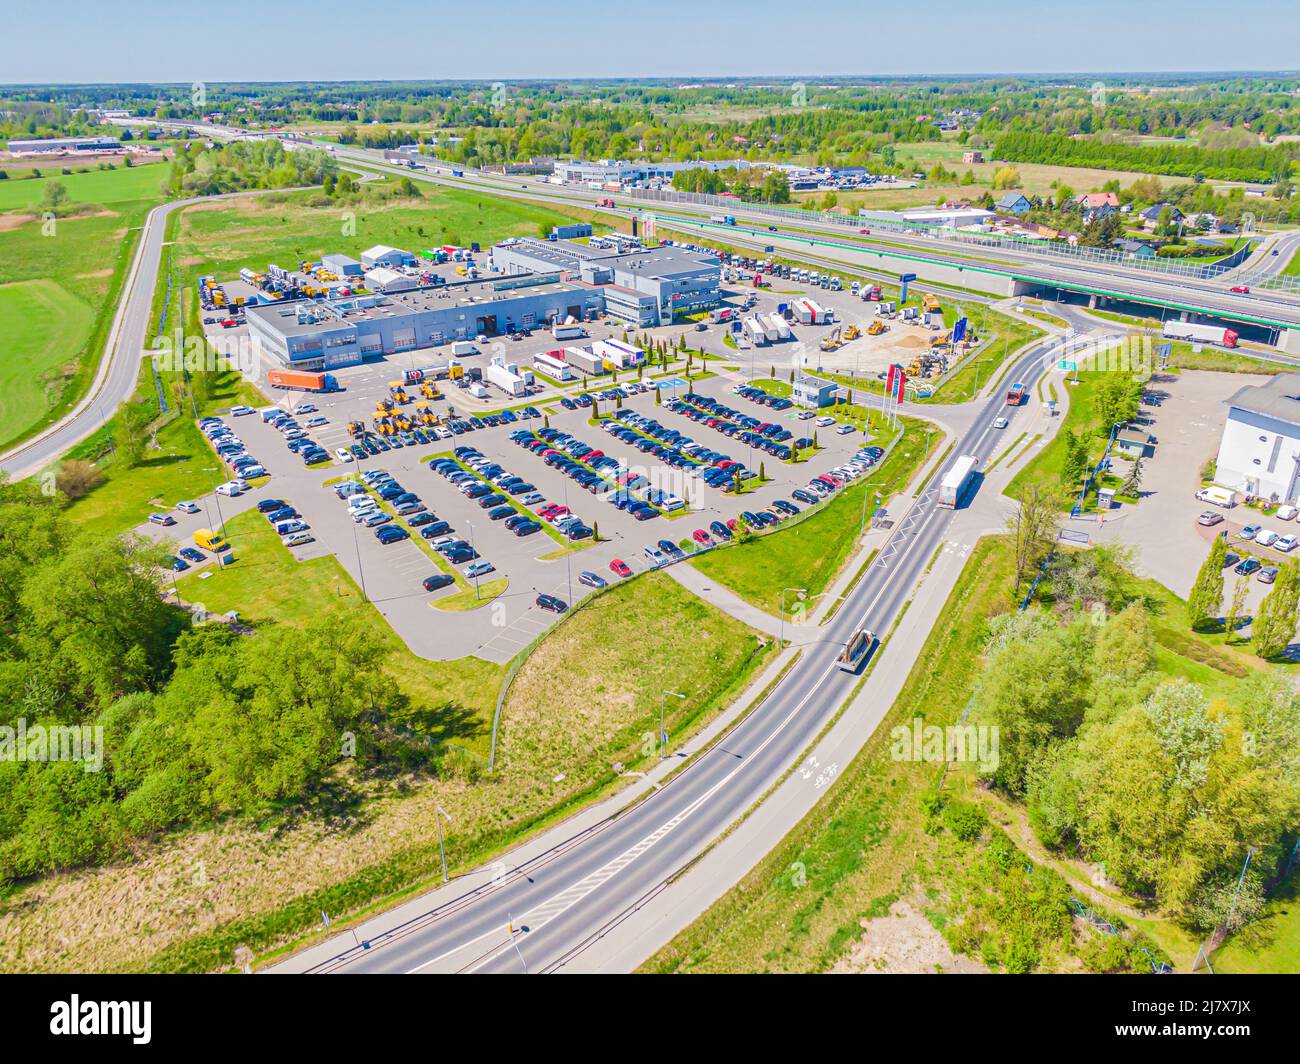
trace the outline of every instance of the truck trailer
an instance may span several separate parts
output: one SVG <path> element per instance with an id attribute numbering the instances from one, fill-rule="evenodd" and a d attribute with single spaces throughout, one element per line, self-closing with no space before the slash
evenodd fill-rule
<path id="1" fill-rule="evenodd" d="M 336 378 L 330 374 L 289 370 L 269 370 L 268 381 L 275 388 L 299 390 L 311 392 L 334 392 L 340 390 Z"/>
<path id="2" fill-rule="evenodd" d="M 579 324 L 564 324 L 558 323 L 552 326 L 552 334 L 553 338 L 559 340 L 580 338 L 586 336 L 586 330 Z"/>
<path id="3" fill-rule="evenodd" d="M 1238 334 L 1233 330 L 1220 326 L 1171 320 L 1164 324 L 1163 333 L 1164 339 L 1185 340 L 1216 345 L 1228 348 L 1237 347 Z"/>
<path id="4" fill-rule="evenodd" d="M 941 479 L 938 490 L 938 506 L 955 509 L 960 505 L 962 499 L 974 477 L 980 459 L 974 455 L 962 455 L 954 463 Z"/>
<path id="5" fill-rule="evenodd" d="M 859 671 L 869 656 L 878 639 L 874 632 L 864 627 L 856 630 L 846 643 L 836 661 L 838 668 L 842 670 L 855 673 Z"/>

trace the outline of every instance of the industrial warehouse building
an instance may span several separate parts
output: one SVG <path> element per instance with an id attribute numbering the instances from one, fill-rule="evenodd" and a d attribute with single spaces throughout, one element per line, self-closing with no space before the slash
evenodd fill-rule
<path id="1" fill-rule="evenodd" d="M 560 271 L 604 290 L 606 312 L 624 323 L 642 328 L 670 322 L 674 316 L 714 308 L 720 300 L 721 268 L 716 256 L 668 246 L 618 253 L 566 241 L 545 241 L 526 238 L 505 241 L 492 248 L 492 269 L 508 274 L 532 274 Z"/>
<path id="2" fill-rule="evenodd" d="M 114 138 L 98 137 L 82 137 L 78 138 L 55 138 L 28 140 L 8 140 L 7 145 L 8 151 L 14 155 L 55 153 L 62 152 L 74 153 L 87 152 L 116 151 L 122 148 L 120 141 Z"/>
<path id="3" fill-rule="evenodd" d="M 366 360 L 484 334 L 489 336 L 542 326 L 552 320 L 584 319 L 606 307 L 602 289 L 563 280 L 557 272 L 510 278 L 469 282 L 402 292 L 365 295 L 339 299 L 309 299 L 247 307 L 246 316 L 251 338 L 261 351 L 283 363 L 310 370 L 326 370 L 357 364 Z M 412 280 L 391 270 L 393 277 Z"/>
<path id="4" fill-rule="evenodd" d="M 1243 387 L 1227 400 L 1228 412 L 1215 468 L 1214 483 L 1246 494 L 1290 504 L 1300 501 L 1300 373 L 1277 374 L 1265 385 L 1250 385 Z"/>
<path id="5" fill-rule="evenodd" d="M 364 269 L 368 270 L 378 267 L 398 268 L 403 267 L 414 267 L 417 263 L 416 257 L 410 252 L 383 245 L 377 245 L 366 250 L 361 253 L 361 264 Z"/>

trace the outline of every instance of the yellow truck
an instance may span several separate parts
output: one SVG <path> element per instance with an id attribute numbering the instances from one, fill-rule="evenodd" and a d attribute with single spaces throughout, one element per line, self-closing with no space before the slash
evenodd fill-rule
<path id="1" fill-rule="evenodd" d="M 862 334 L 860 328 L 855 324 L 850 324 L 846 329 L 844 333 L 844 339 L 847 341 L 851 341 L 859 338 Z"/>
<path id="2" fill-rule="evenodd" d="M 923 308 L 926 312 L 931 313 L 936 312 L 940 310 L 940 304 L 937 298 L 932 294 L 927 293 L 923 297 L 922 302 Z"/>
<path id="3" fill-rule="evenodd" d="M 215 553 L 219 553 L 230 549 L 230 544 L 222 535 L 209 529 L 202 528 L 195 531 L 193 538 L 197 547 Z"/>

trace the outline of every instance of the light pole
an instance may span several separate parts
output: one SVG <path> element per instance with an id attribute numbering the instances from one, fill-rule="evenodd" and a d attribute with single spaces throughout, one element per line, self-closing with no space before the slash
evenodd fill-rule
<path id="1" fill-rule="evenodd" d="M 670 695 L 683 701 L 687 696 L 677 692 L 669 690 L 663 690 L 661 694 L 660 739 L 660 760 L 664 760 L 668 735 L 665 728 L 665 709 L 666 697 Z"/>
<path id="2" fill-rule="evenodd" d="M 452 823 L 452 818 L 444 811 L 440 805 L 435 805 L 435 819 L 437 827 L 441 858 L 443 883 L 448 882 L 448 874 L 443 835 L 441 825 L 442 818 L 446 818 L 448 824 Z"/>
<path id="3" fill-rule="evenodd" d="M 807 588 L 797 587 L 782 588 L 781 599 L 781 606 L 779 622 L 779 632 L 778 649 L 783 649 L 784 645 L 784 620 L 786 611 L 785 606 L 785 597 L 787 592 L 795 592 L 802 597 L 807 592 Z M 865 495 L 864 497 L 864 516 L 865 514 Z"/>
<path id="4" fill-rule="evenodd" d="M 470 543 L 472 551 L 476 556 L 478 554 L 475 543 L 474 525 L 468 521 L 466 523 L 470 533 Z M 473 576 L 476 593 L 476 600 L 480 598 L 479 577 L 477 568 Z M 477 564 L 478 559 L 477 556 L 472 564 Z"/>

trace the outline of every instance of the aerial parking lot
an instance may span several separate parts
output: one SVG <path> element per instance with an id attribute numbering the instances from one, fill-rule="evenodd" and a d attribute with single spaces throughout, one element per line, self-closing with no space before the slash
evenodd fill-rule
<path id="1" fill-rule="evenodd" d="M 654 383 L 593 384 L 594 404 L 577 392 L 540 393 L 496 423 L 405 444 L 371 434 L 372 447 L 353 456 L 349 423 L 365 420 L 395 372 L 391 364 L 350 373 L 342 391 L 325 395 L 290 394 L 290 404 L 206 419 L 200 426 L 220 457 L 260 475 L 233 479 L 214 493 L 145 524 L 149 536 L 178 544 L 174 555 L 186 564 L 215 569 L 214 558 L 238 565 L 240 548 L 202 549 L 209 533 L 219 537 L 226 520 L 255 507 L 299 561 L 332 553 L 411 649 L 430 659 L 451 659 L 473 654 L 502 662 L 513 657 L 584 596 L 634 574 L 680 561 L 690 553 L 725 546 L 744 528 L 770 529 L 835 496 L 840 487 L 865 474 L 883 455 L 882 443 L 859 431 L 841 434 L 797 406 L 725 376 L 690 382 L 674 374 Z M 443 408 L 460 404 L 458 390 L 452 387 Z"/>

